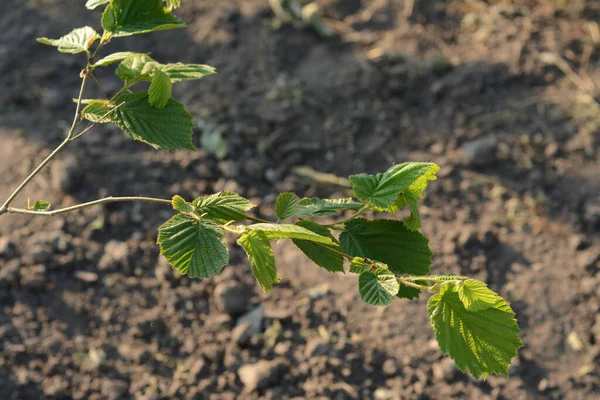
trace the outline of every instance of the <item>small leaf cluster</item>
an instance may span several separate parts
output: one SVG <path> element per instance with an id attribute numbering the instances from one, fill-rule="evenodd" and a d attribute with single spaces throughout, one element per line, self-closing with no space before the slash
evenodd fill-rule
<path id="1" fill-rule="evenodd" d="M 101 49 L 115 38 L 158 31 L 185 27 L 185 23 L 171 12 L 180 5 L 180 0 L 90 0 L 85 4 L 89 10 L 104 7 L 101 19 L 102 35 L 90 26 L 75 29 L 59 39 L 38 38 L 38 42 L 56 47 L 59 51 L 72 54 L 85 53 L 88 58 L 88 64 L 82 75 L 93 76 L 95 68 L 106 67 L 119 62 L 115 72 L 123 82 L 122 88 L 111 97 L 102 99 L 85 99 L 81 117 L 93 123 L 113 123 L 135 140 L 143 142 L 157 149 L 172 151 L 183 149 L 195 150 L 192 143 L 193 117 L 185 108 L 183 104 L 172 98 L 172 86 L 179 82 L 201 79 L 216 72 L 215 68 L 203 64 L 160 63 L 144 53 L 126 52 L 111 53 L 97 60 Z M 134 86 L 147 83 L 147 89 L 133 91 Z"/>
<path id="2" fill-rule="evenodd" d="M 417 206 L 431 180 L 435 180 L 439 167 L 433 163 L 406 161 L 378 174 L 358 174 L 349 177 L 354 197 L 340 199 L 300 198 L 293 192 L 279 194 L 275 206 L 277 221 L 262 220 L 249 214 L 256 204 L 236 193 L 228 191 L 198 197 L 190 202 L 176 194 L 170 202 L 176 214 L 159 227 L 157 240 L 162 255 L 180 272 L 198 278 L 207 278 L 220 274 L 229 261 L 228 235 L 233 236 L 247 255 L 252 272 L 261 288 L 267 293 L 280 281 L 272 241 L 288 239 L 315 264 L 329 272 L 356 274 L 359 295 L 367 304 L 386 307 L 396 299 L 415 299 L 424 291 L 432 293 L 427 306 L 432 326 L 443 353 L 453 358 L 459 368 L 478 378 L 494 373 L 507 374 L 510 362 L 522 345 L 514 313 L 507 302 L 481 282 L 461 276 L 429 274 L 432 257 L 428 239 L 418 231 L 423 222 Z M 172 13 L 181 0 L 88 0 L 86 6 L 90 9 L 103 8 L 101 19 L 102 34 L 90 27 L 78 28 L 58 39 L 39 38 L 39 42 L 72 54 L 85 53 L 88 62 L 82 73 L 82 92 L 87 78 L 94 77 L 94 70 L 118 63 L 116 74 L 123 82 L 122 88 L 109 98 L 77 100 L 78 106 L 86 104 L 79 116 L 93 124 L 113 123 L 133 139 L 164 150 L 194 149 L 192 142 L 193 121 L 183 104 L 172 98 L 172 86 L 179 82 L 200 79 L 215 73 L 215 69 L 204 64 L 160 63 L 146 53 L 120 52 L 98 57 L 101 50 L 114 38 L 184 27 L 184 23 Z M 47 202 L 38 201 L 28 205 L 27 212 L 42 213 L 51 207 Z M 393 214 L 407 208 L 404 219 L 394 219 Z M 386 213 L 385 218 L 367 219 L 368 215 Z M 324 224 L 323 217 L 337 221 Z M 138 85 L 146 85 L 143 89 L 132 90 Z"/>

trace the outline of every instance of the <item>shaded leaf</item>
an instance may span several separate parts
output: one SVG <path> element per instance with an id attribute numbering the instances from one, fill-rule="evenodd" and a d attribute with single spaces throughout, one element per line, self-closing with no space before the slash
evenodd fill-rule
<path id="1" fill-rule="evenodd" d="M 184 81 L 195 80 L 200 79 L 208 75 L 215 74 L 216 70 L 215 68 L 207 65 L 197 64 L 192 64 L 174 63 L 172 64 L 161 65 L 162 71 L 167 74 L 173 83 Z"/>
<path id="2" fill-rule="evenodd" d="M 120 63 L 116 70 L 116 74 L 124 81 L 130 83 L 141 81 L 146 81 L 150 82 L 152 79 L 151 75 L 155 68 L 157 68 L 160 64 L 154 60 L 149 56 L 145 54 L 141 54 L 127 58 Z"/>
<path id="3" fill-rule="evenodd" d="M 291 192 L 287 192 L 285 193 L 281 193 L 277 198 L 275 208 L 276 213 L 279 219 L 283 220 L 294 217 L 296 215 L 299 205 L 300 200 L 296 194 Z"/>
<path id="4" fill-rule="evenodd" d="M 310 259 L 316 264 L 330 272 L 344 272 L 343 259 L 340 247 L 336 240 L 327 228 L 308 220 L 306 220 L 297 222 L 297 225 L 309 230 L 319 235 L 330 238 L 333 244 L 323 244 L 323 245 L 337 252 L 329 251 L 318 245 L 306 240 L 293 239 L 294 244 Z"/>
<path id="5" fill-rule="evenodd" d="M 225 190 L 221 192 L 206 196 L 202 196 L 194 200 L 192 204 L 195 209 L 197 214 L 203 217 L 222 223 L 227 223 L 231 221 L 237 222 L 246 219 L 246 212 L 256 206 L 247 199 L 233 192 Z"/>
<path id="6" fill-rule="evenodd" d="M 377 268 L 377 269 L 362 272 L 359 277 L 359 290 L 362 300 L 371 305 L 383 306 L 388 305 L 393 301 L 394 297 L 398 292 L 400 286 L 395 275 L 386 268 Z"/>
<path id="7" fill-rule="evenodd" d="M 215 223 L 208 221 L 199 221 L 192 217 L 182 214 L 178 214 L 159 227 L 158 242 L 162 253 L 171 265 L 182 273 L 201 278 L 209 277 L 219 274 L 229 262 L 229 256 L 224 231 Z"/>
<path id="8" fill-rule="evenodd" d="M 109 55 L 99 60 L 92 65 L 95 67 L 100 67 L 107 66 L 114 63 L 119 62 L 136 57 L 141 56 L 147 56 L 146 54 L 133 52 L 118 52 Z"/>
<path id="9" fill-rule="evenodd" d="M 262 223 L 258 223 L 245 227 L 246 231 L 263 231 L 269 239 L 301 239 L 324 244 L 335 244 L 329 237 L 322 236 L 311 231 L 298 225 L 288 224 Z"/>
<path id="10" fill-rule="evenodd" d="M 152 107 L 160 109 L 165 107 L 171 96 L 172 85 L 171 81 L 167 75 L 161 71 L 158 70 L 153 73 L 152 81 L 148 91 L 149 99 L 149 103 Z"/>
<path id="11" fill-rule="evenodd" d="M 188 149 L 195 150 L 191 140 L 194 125 L 192 116 L 186 111 L 183 105 L 173 99 L 169 99 L 165 107 L 160 109 L 152 108 L 149 103 L 148 94 L 143 92 L 128 94 L 123 94 L 114 101 L 119 104 L 123 102 L 125 103 L 111 114 L 111 120 L 134 139 L 148 144 L 157 149 L 170 150 Z"/>
<path id="12" fill-rule="evenodd" d="M 263 232 L 257 231 L 249 231 L 241 236 L 237 241 L 244 249 L 248 256 L 254 276 L 264 292 L 269 292 L 274 284 L 281 282 L 277 275 L 274 254 L 269 240 Z"/>
<path id="13" fill-rule="evenodd" d="M 100 38 L 99 34 L 92 28 L 87 26 L 85 27 L 75 29 L 66 35 L 58 39 L 49 39 L 44 37 L 36 39 L 38 42 L 47 45 L 57 47 L 59 52 L 75 54 L 88 51 L 90 47 L 96 40 Z"/>
<path id="14" fill-rule="evenodd" d="M 352 198 L 334 199 L 304 198 L 300 200 L 297 216 L 303 218 L 314 216 L 325 216 L 333 214 L 343 210 L 358 210 L 363 207 L 363 203 L 353 201 Z"/>
<path id="15" fill-rule="evenodd" d="M 428 302 L 428 312 L 440 348 L 444 354 L 449 355 L 455 362 L 458 368 L 465 373 L 468 369 L 474 378 L 485 377 L 491 374 L 502 374 L 508 376 L 508 369 L 512 358 L 517 355 L 517 350 L 523 345 L 519 338 L 520 332 L 513 311 L 505 300 L 499 297 L 493 307 L 477 311 L 468 311 L 461 300 L 454 284 L 448 283 L 443 285 L 439 293 L 432 296 Z"/>
<path id="16" fill-rule="evenodd" d="M 429 248 L 427 239 L 422 234 L 408 230 L 400 221 L 390 220 L 379 220 L 369 221 L 365 219 L 359 218 L 348 222 L 345 226 L 346 231 L 340 235 L 340 243 L 343 252 L 352 256 L 364 257 L 381 262 L 387 265 L 392 272 L 398 275 L 404 274 L 419 275 L 425 275 L 429 273 L 429 267 L 431 263 L 432 253 Z M 400 291 L 401 297 L 412 299 L 418 297 L 420 293 L 419 289 L 403 286 Z"/>
<path id="17" fill-rule="evenodd" d="M 410 231 L 403 226 L 402 222 L 393 220 L 377 220 L 371 221 L 361 218 L 357 218 L 345 224 L 346 231 L 341 234 L 340 239 L 342 250 L 351 256 L 364 257 L 381 262 L 389 266 L 390 270 L 396 274 L 426 275 L 429 271 L 432 255 L 428 245 L 428 240 L 420 233 Z"/>
<path id="18" fill-rule="evenodd" d="M 107 123 L 112 121 L 111 116 L 107 115 L 110 111 L 112 107 L 109 101 L 102 100 L 90 100 L 85 108 L 81 112 L 81 116 L 87 120 L 91 122 L 98 123 Z"/>
<path id="19" fill-rule="evenodd" d="M 181 28 L 185 27 L 184 22 L 178 18 L 172 15 L 171 11 L 164 7 L 160 0 L 111 0 L 110 5 L 107 6 L 102 16 L 102 28 L 116 37 L 133 35 L 157 31 Z"/>

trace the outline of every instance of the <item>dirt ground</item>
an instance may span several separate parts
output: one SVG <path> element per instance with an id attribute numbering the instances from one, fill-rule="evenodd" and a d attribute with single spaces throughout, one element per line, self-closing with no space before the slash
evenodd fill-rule
<path id="1" fill-rule="evenodd" d="M 348 189 L 305 177 L 296 170 L 300 165 L 344 177 L 357 172 L 380 172 L 399 161 L 433 161 L 441 165 L 440 179 L 432 183 L 423 204 L 423 224 L 435 255 L 432 272 L 461 273 L 480 278 L 511 301 L 523 330 L 524 346 L 509 375 L 477 382 L 461 372 L 437 349 L 426 313 L 426 295 L 414 302 L 398 301 L 384 309 L 362 304 L 353 277 L 325 273 L 283 241 L 275 249 L 283 282 L 267 295 L 261 294 L 240 249 L 231 249 L 232 260 L 222 276 L 205 281 L 178 276 L 158 255 L 156 228 L 173 213 L 160 205 L 119 204 L 87 209 L 59 219 L 0 216 L 0 397 L 4 399 L 448 399 L 600 399 L 600 29 L 600 2 L 573 1 L 565 8 L 558 1 L 488 1 L 318 0 L 323 15 L 333 21 L 341 36 L 325 40 L 309 30 L 275 26 L 267 0 L 186 0 L 178 13 L 190 28 L 115 41 L 112 50 L 152 51 L 156 60 L 204 63 L 218 67 L 218 75 L 175 87 L 174 96 L 188 105 L 198 119 L 197 145 L 201 136 L 221 131 L 229 149 L 222 161 L 205 151 L 165 154 L 133 141 L 117 130 L 102 126 L 69 147 L 56 163 L 36 178 L 15 204 L 25 205 L 27 197 L 66 206 L 108 195 L 141 195 L 168 198 L 177 193 L 189 198 L 228 188 L 261 203 L 256 215 L 271 219 L 276 192 L 294 189 L 299 195 L 342 196 Z M 72 115 L 82 57 L 60 54 L 35 42 L 37 36 L 57 37 L 86 23 L 99 29 L 98 13 L 85 11 L 83 0 L 2 0 L 0 6 L 0 195 L 2 199 L 62 140 Z M 100 75 L 105 93 L 114 93 L 118 83 L 110 70 Z M 102 96 L 92 85 L 85 97 Z"/>

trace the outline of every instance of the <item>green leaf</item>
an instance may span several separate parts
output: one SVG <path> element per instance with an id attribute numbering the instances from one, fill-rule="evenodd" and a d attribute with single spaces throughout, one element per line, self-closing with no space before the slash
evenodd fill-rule
<path id="1" fill-rule="evenodd" d="M 38 42 L 47 45 L 57 47 L 59 52 L 75 54 L 88 51 L 91 45 L 100 37 L 96 31 L 92 28 L 87 26 L 85 27 L 75 29 L 66 35 L 58 39 L 49 39 L 44 37 L 36 39 Z"/>
<path id="2" fill-rule="evenodd" d="M 109 55 L 101 59 L 93 64 L 93 67 L 102 67 L 107 66 L 116 62 L 121 62 L 125 60 L 140 56 L 147 56 L 146 54 L 133 52 L 118 52 Z"/>
<path id="3" fill-rule="evenodd" d="M 403 299 L 413 300 L 418 299 L 421 293 L 419 289 L 402 284 L 401 283 L 399 292 L 396 295 L 396 297 Z M 420 282 L 415 282 L 418 283 Z"/>
<path id="4" fill-rule="evenodd" d="M 170 64 L 162 65 L 162 71 L 167 74 L 173 83 L 184 81 L 195 80 L 200 79 L 208 75 L 215 74 L 216 70 L 215 68 L 207 65 L 197 64 L 191 64 L 176 63 Z"/>
<path id="5" fill-rule="evenodd" d="M 343 252 L 352 256 L 369 258 L 386 264 L 393 273 L 398 274 L 425 275 L 429 273 L 429 267 L 431 263 L 432 253 L 429 248 L 427 239 L 422 234 L 408 230 L 400 221 L 390 220 L 379 220 L 369 221 L 362 218 L 358 218 L 345 224 L 346 231 L 340 235 L 340 243 Z M 403 298 L 414 299 L 420 294 L 419 289 L 402 286 L 400 293 Z"/>
<path id="6" fill-rule="evenodd" d="M 409 206 L 411 213 L 411 215 L 403 221 L 405 227 L 412 231 L 416 231 L 420 228 L 422 224 L 420 215 L 417 204 L 417 198 L 415 194 L 408 188 L 404 193 L 400 195 L 401 201 L 405 202 Z"/>
<path id="7" fill-rule="evenodd" d="M 353 273 L 360 274 L 366 271 L 371 271 L 376 269 L 383 268 L 389 270 L 388 266 L 380 262 L 371 260 L 367 258 L 359 257 L 354 257 L 350 265 L 350 272 Z"/>
<path id="8" fill-rule="evenodd" d="M 195 209 L 192 204 L 189 203 L 185 201 L 186 200 L 181 197 L 182 196 L 176 195 L 172 198 L 172 208 L 180 212 L 190 214 L 194 213 Z"/>
<path id="9" fill-rule="evenodd" d="M 418 230 L 421 226 L 421 220 L 417 205 L 418 200 L 422 197 L 428 185 L 429 181 L 436 180 L 436 174 L 439 170 L 439 166 L 436 164 L 431 164 L 431 167 L 408 188 L 399 196 L 396 205 L 388 208 L 388 210 L 393 212 L 397 209 L 401 209 L 408 205 L 412 215 L 403 221 L 406 227 L 411 230 Z"/>
<path id="10" fill-rule="evenodd" d="M 358 210 L 363 207 L 363 203 L 353 201 L 352 198 L 334 199 L 304 198 L 300 200 L 297 216 L 303 218 L 315 216 L 325 216 L 333 214 L 343 210 Z"/>
<path id="11" fill-rule="evenodd" d="M 480 311 L 492 307 L 503 299 L 500 296 L 487 287 L 486 283 L 472 279 L 467 279 L 456 284 L 456 290 L 460 299 L 467 311 Z"/>
<path id="12" fill-rule="evenodd" d="M 229 262 L 229 256 L 224 231 L 215 223 L 208 221 L 199 221 L 192 217 L 182 214 L 178 214 L 159 227 L 158 242 L 161 249 L 161 253 L 165 256 L 171 265 L 182 273 L 201 278 L 209 277 L 219 274 Z"/>
<path id="13" fill-rule="evenodd" d="M 346 231 L 341 234 L 340 242 L 343 252 L 352 256 L 367 258 L 381 262 L 389 266 L 390 270 L 396 274 L 426 275 L 429 271 L 429 267 L 431 263 L 432 253 L 428 246 L 428 240 L 421 233 L 408 231 L 399 220 L 378 220 L 370 221 L 359 217 L 345 224 Z"/>
<path id="14" fill-rule="evenodd" d="M 298 221 L 296 225 L 309 230 L 319 235 L 330 238 L 333 244 L 322 244 L 325 246 L 335 251 L 336 252 L 329 251 L 318 245 L 306 240 L 293 239 L 294 244 L 310 259 L 316 264 L 330 272 L 344 272 L 343 259 L 340 247 L 336 240 L 327 228 L 308 220 Z"/>
<path id="15" fill-rule="evenodd" d="M 172 84 L 170 78 L 163 72 L 159 70 L 156 70 L 153 75 L 152 82 L 150 86 L 148 91 L 149 97 L 149 103 L 152 107 L 160 109 L 165 107 L 171 96 Z"/>
<path id="16" fill-rule="evenodd" d="M 90 100 L 85 108 L 81 112 L 82 117 L 91 122 L 98 123 L 107 123 L 112 121 L 111 117 L 112 116 L 108 115 L 112 107 L 109 101 L 103 100 Z"/>
<path id="17" fill-rule="evenodd" d="M 350 272 L 352 273 L 359 274 L 359 275 L 364 272 L 372 270 L 371 269 L 371 264 L 370 264 L 368 259 L 363 257 L 354 257 L 351 261 L 350 268 Z"/>
<path id="18" fill-rule="evenodd" d="M 279 219 L 283 220 L 294 217 L 296 215 L 299 205 L 300 200 L 296 194 L 291 192 L 287 192 L 285 193 L 281 193 L 277 198 L 275 208 L 276 213 Z"/>
<path id="19" fill-rule="evenodd" d="M 110 0 L 88 0 L 85 5 L 87 9 L 93 10 L 94 9 L 102 5 L 108 4 Z"/>
<path id="20" fill-rule="evenodd" d="M 364 174 L 354 175 L 349 178 L 355 195 L 358 199 L 364 202 L 370 202 L 377 208 L 381 210 L 390 211 L 394 209 L 399 196 L 407 189 L 417 182 L 420 177 L 429 173 L 431 169 L 440 168 L 432 163 L 422 163 L 408 162 L 394 166 L 387 171 L 376 175 L 372 175 Z"/>
<path id="21" fill-rule="evenodd" d="M 152 72 L 161 65 L 146 54 L 140 54 L 132 57 L 127 58 L 120 63 L 116 70 L 116 74 L 124 81 L 131 84 L 132 83 L 140 81 L 146 81 L 150 82 L 152 79 Z"/>
<path id="22" fill-rule="evenodd" d="M 269 239 L 301 239 L 324 244 L 334 244 L 331 238 L 319 235 L 303 227 L 296 225 L 288 224 L 262 223 L 258 223 L 245 227 L 245 231 L 263 231 Z"/>
<path id="23" fill-rule="evenodd" d="M 440 292 L 430 298 L 428 304 L 428 313 L 441 351 L 452 358 L 460 370 L 464 372 L 468 369 L 474 378 L 485 377 L 491 374 L 502 374 L 508 376 L 508 369 L 511 361 L 517 354 L 517 350 L 523 345 L 519 338 L 520 332 L 513 311 L 505 300 L 499 297 L 493 307 L 477 311 L 469 311 L 465 307 L 454 284 L 448 283 L 443 285 Z"/>
<path id="24" fill-rule="evenodd" d="M 227 223 L 232 221 L 236 222 L 246 219 L 247 211 L 256 206 L 247 199 L 233 192 L 225 190 L 221 192 L 206 196 L 201 196 L 194 200 L 192 204 L 196 211 L 196 213 L 204 218 L 210 219 L 220 223 Z"/>
<path id="25" fill-rule="evenodd" d="M 186 149 L 195 150 L 191 140 L 194 125 L 192 116 L 187 112 L 182 104 L 170 98 L 164 108 L 157 109 L 150 106 L 148 94 L 143 92 L 120 95 L 115 101 L 118 104 L 125 103 L 111 114 L 111 120 L 134 139 L 148 144 L 157 149 L 172 150 Z"/>
<path id="26" fill-rule="evenodd" d="M 255 277 L 260 286 L 265 292 L 269 292 L 274 284 L 281 282 L 277 275 L 274 254 L 269 240 L 265 234 L 259 231 L 251 231 L 244 234 L 236 242 L 242 246 L 247 254 Z"/>
<path id="27" fill-rule="evenodd" d="M 372 271 L 370 270 L 362 272 L 359 277 L 359 290 L 362 300 L 369 304 L 379 306 L 384 306 L 390 304 L 399 290 L 400 286 L 395 275 L 386 268 L 378 268 Z"/>
<path id="28" fill-rule="evenodd" d="M 50 203 L 47 202 L 42 200 L 37 200 L 31 209 L 34 211 L 48 211 L 50 207 Z"/>
<path id="29" fill-rule="evenodd" d="M 111 4 L 107 6 L 102 16 L 102 26 L 104 30 L 111 33 L 115 37 L 126 36 L 151 32 L 156 31 L 181 28 L 185 27 L 184 22 L 178 18 L 172 15 L 171 11 L 165 8 L 159 0 L 111 0 Z"/>

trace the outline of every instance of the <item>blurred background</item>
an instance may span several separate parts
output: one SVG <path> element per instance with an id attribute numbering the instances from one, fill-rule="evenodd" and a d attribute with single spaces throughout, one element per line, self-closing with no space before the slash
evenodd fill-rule
<path id="1" fill-rule="evenodd" d="M 421 210 L 425 232 L 436 255 L 431 272 L 462 273 L 484 281 L 510 300 L 521 324 L 525 346 L 509 371 L 512 377 L 473 381 L 438 350 L 427 316 L 425 294 L 418 302 L 398 301 L 386 308 L 367 307 L 358 297 L 356 277 L 327 274 L 284 241 L 275 247 L 282 282 L 268 296 L 261 293 L 239 248 L 231 249 L 231 264 L 219 278 L 200 280 L 179 276 L 158 254 L 155 229 L 173 213 L 167 208 L 150 204 L 120 204 L 91 208 L 54 219 L 4 215 L 0 220 L 0 397 L 8 399 L 285 399 L 594 399 L 600 394 L 600 162 L 600 2 L 589 0 L 491 1 L 475 0 L 319 0 L 310 6 L 309 18 L 297 21 L 265 0 L 184 0 L 176 13 L 189 24 L 189 28 L 115 40 L 107 51 L 150 51 L 158 62 L 204 63 L 217 67 L 218 75 L 174 86 L 174 97 L 188 105 L 195 117 L 198 152 L 160 153 L 108 126 L 100 126 L 72 145 L 24 191 L 14 204 L 25 205 L 28 197 L 50 201 L 57 208 L 107 196 L 141 195 L 168 198 L 177 193 L 188 199 L 229 188 L 261 204 L 256 215 L 271 219 L 276 192 L 292 190 L 303 196 L 348 196 L 346 176 L 357 172 L 380 172 L 401 161 L 432 161 L 441 165 L 439 180 L 431 184 Z M 3 0 L 0 4 L 0 196 L 4 198 L 63 138 L 72 117 L 84 57 L 61 54 L 34 41 L 38 36 L 57 37 L 86 24 L 100 30 L 99 12 L 86 11 L 83 0 Z M 98 74 L 104 91 L 112 94 L 120 87 L 109 69 Z M 102 96 L 98 88 L 91 84 L 84 97 Z"/>

